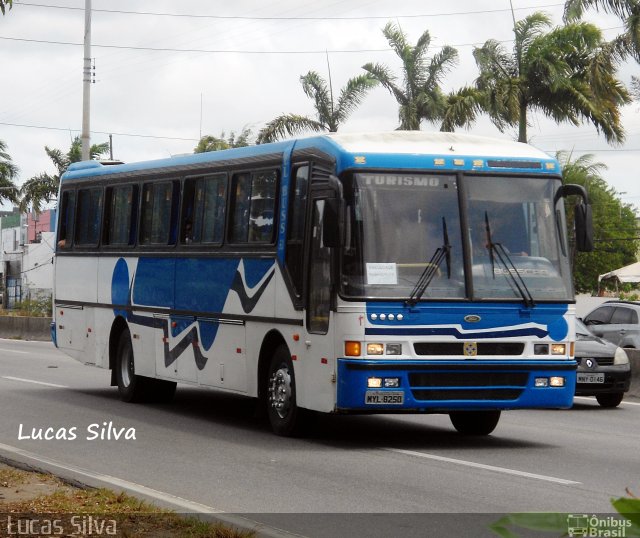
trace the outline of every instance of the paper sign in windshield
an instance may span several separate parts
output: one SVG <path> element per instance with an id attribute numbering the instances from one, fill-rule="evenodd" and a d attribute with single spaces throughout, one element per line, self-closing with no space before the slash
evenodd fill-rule
<path id="1" fill-rule="evenodd" d="M 397 285 L 398 281 L 397 276 L 397 268 L 395 263 L 366 263 L 367 277 L 367 284 L 372 285 Z"/>

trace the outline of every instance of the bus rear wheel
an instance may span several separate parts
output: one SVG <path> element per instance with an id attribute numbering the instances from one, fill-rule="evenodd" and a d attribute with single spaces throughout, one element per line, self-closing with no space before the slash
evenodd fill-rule
<path id="1" fill-rule="evenodd" d="M 129 330 L 124 330 L 121 334 L 117 350 L 116 365 L 116 379 L 119 393 L 121 400 L 132 403 L 135 402 L 151 401 L 156 402 L 167 402 L 171 401 L 175 393 L 177 383 L 168 381 L 153 379 L 141 376 L 135 374 L 135 365 L 133 349 Z"/>
<path id="2" fill-rule="evenodd" d="M 296 388 L 294 371 L 292 361 L 288 349 L 282 344 L 274 352 L 269 368 L 267 382 L 267 412 L 272 429 L 277 435 L 291 437 L 303 434 L 306 411 L 299 408 L 296 402 Z"/>
<path id="3" fill-rule="evenodd" d="M 449 414 L 451 422 L 457 431 L 465 435 L 488 435 L 495 429 L 499 421 L 501 411 L 461 411 L 459 412 L 452 412 Z"/>

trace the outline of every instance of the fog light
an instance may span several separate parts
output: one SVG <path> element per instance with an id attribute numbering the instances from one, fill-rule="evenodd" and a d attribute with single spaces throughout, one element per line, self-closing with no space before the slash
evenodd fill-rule
<path id="1" fill-rule="evenodd" d="M 564 344 L 552 344 L 551 347 L 551 354 L 554 355 L 565 355 L 566 353 L 566 345 Z"/>
<path id="2" fill-rule="evenodd" d="M 548 344 L 534 344 L 534 354 L 537 355 L 548 355 L 549 353 L 549 348 Z"/>
<path id="3" fill-rule="evenodd" d="M 400 385 L 400 379 L 398 378 L 384 378 L 384 387 L 387 388 L 398 388 Z"/>
<path id="4" fill-rule="evenodd" d="M 367 383 L 367 387 L 370 388 L 381 388 L 382 386 L 382 378 L 376 377 L 371 377 L 373 378 L 368 378 Z"/>
<path id="5" fill-rule="evenodd" d="M 397 343 L 393 343 L 391 344 L 387 344 L 386 347 L 386 354 L 389 355 L 401 355 L 402 353 L 402 344 Z"/>
<path id="6" fill-rule="evenodd" d="M 555 387 L 564 387 L 565 385 L 565 377 L 555 376 L 550 378 L 550 386 Z"/>
<path id="7" fill-rule="evenodd" d="M 361 356 L 361 343 L 356 341 L 345 341 L 345 356 Z"/>
<path id="8" fill-rule="evenodd" d="M 368 343 L 367 346 L 367 355 L 383 355 L 384 353 L 384 345 L 380 343 Z"/>
<path id="9" fill-rule="evenodd" d="M 547 378 L 535 378 L 535 387 L 547 387 L 549 383 L 549 379 Z"/>

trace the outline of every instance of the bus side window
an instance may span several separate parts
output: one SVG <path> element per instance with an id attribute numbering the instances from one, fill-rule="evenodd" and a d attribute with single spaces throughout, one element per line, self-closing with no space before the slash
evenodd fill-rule
<path id="1" fill-rule="evenodd" d="M 309 165 L 304 165 L 296 168 L 292 174 L 291 191 L 289 199 L 289 218 L 287 238 L 286 265 L 296 292 L 298 296 L 302 296 L 303 280 L 303 249 L 306 209 L 309 179 Z"/>
<path id="2" fill-rule="evenodd" d="M 59 225 L 57 245 L 58 249 L 70 249 L 72 245 L 73 228 L 75 209 L 75 199 L 76 195 L 75 191 L 67 191 L 62 193 L 62 200 L 59 221 Z"/>
<path id="3" fill-rule="evenodd" d="M 175 228 L 173 215 L 177 214 L 177 200 L 176 191 L 178 182 L 174 181 L 147 183 L 143 186 L 143 193 L 141 213 L 140 243 L 144 245 L 165 245 L 172 244 L 175 239 Z"/>
<path id="4" fill-rule="evenodd" d="M 99 241 L 102 210 L 103 193 L 102 188 L 92 188 L 88 189 L 80 189 L 78 192 L 78 204 L 76 226 L 75 243 L 79 246 L 97 246 Z"/>
<path id="5" fill-rule="evenodd" d="M 259 172 L 252 174 L 252 182 L 251 199 L 249 221 L 249 242 L 262 243 L 273 243 L 273 237 L 278 173 L 274 170 L 269 171 Z"/>
<path id="6" fill-rule="evenodd" d="M 248 241 L 249 219 L 249 213 L 251 190 L 251 176 L 247 173 L 233 175 L 233 182 L 232 217 L 230 235 L 230 243 L 242 243 Z"/>
<path id="7" fill-rule="evenodd" d="M 137 186 L 131 185 L 124 185 L 110 188 L 107 191 L 107 195 L 106 230 L 105 243 L 110 245 L 125 246 L 129 246 L 134 244 L 135 236 L 132 232 L 132 224 L 135 220 L 135 213 L 137 205 Z"/>
<path id="8" fill-rule="evenodd" d="M 226 207 L 226 201 L 227 179 L 225 174 L 217 174 L 217 175 L 185 180 L 181 228 L 181 243 L 186 244 L 195 243 L 222 244 Z"/>

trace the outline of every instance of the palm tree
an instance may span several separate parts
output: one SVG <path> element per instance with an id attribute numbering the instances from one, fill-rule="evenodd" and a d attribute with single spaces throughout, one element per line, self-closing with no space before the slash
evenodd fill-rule
<path id="1" fill-rule="evenodd" d="M 338 99 L 334 102 L 333 92 L 330 85 L 315 71 L 310 71 L 305 75 L 300 77 L 304 92 L 309 98 L 313 99 L 316 112 L 316 119 L 294 114 L 284 114 L 269 122 L 259 133 L 256 143 L 270 142 L 305 131 L 326 132 L 337 132 L 339 127 L 360 104 L 369 90 L 378 83 L 372 76 L 367 74 L 354 77 L 348 80 L 346 85 L 341 90 Z"/>
<path id="2" fill-rule="evenodd" d="M 12 161 L 10 156 L 7 151 L 7 147 L 5 143 L 0 140 L 0 200 L 5 200 L 15 203 L 18 199 L 18 189 L 14 182 L 15 178 L 17 177 L 18 169 Z"/>
<path id="3" fill-rule="evenodd" d="M 625 31 L 614 39 L 611 43 L 614 51 L 620 58 L 624 58 L 630 55 L 640 62 L 640 2 L 637 0 L 567 0 L 565 4 L 564 17 L 565 21 L 573 22 L 580 19 L 585 11 L 592 8 L 597 11 L 601 9 L 606 12 L 614 14 L 624 22 Z"/>
<path id="4" fill-rule="evenodd" d="M 0 11 L 4 16 L 5 12 L 7 6 L 10 10 L 12 7 L 12 1 L 14 0 L 0 0 Z"/>
<path id="5" fill-rule="evenodd" d="M 590 253 L 571 253 L 575 257 L 573 274 L 576 291 L 591 292 L 596 290 L 598 285 L 598 275 L 607 272 L 613 267 L 620 267 L 636 261 L 638 241 L 630 239 L 637 236 L 635 215 L 629 206 L 622 203 L 615 190 L 609 186 L 603 176 L 606 166 L 602 163 L 594 161 L 593 155 L 586 154 L 574 159 L 571 153 L 562 151 L 556 156 L 561 165 L 564 184 L 579 184 L 587 189 L 593 212 L 594 238 L 596 239 L 596 249 Z M 569 236 L 572 236 L 573 209 L 567 201 L 566 205 Z"/>
<path id="6" fill-rule="evenodd" d="M 56 198 L 59 189 L 60 177 L 72 163 L 81 161 L 81 151 L 82 143 L 80 137 L 76 136 L 72 142 L 69 150 L 65 155 L 60 149 L 52 149 L 45 146 L 45 151 L 56 167 L 57 173 L 51 174 L 44 172 L 27 180 L 22 186 L 20 190 L 21 199 L 20 202 L 20 208 L 23 212 L 30 208 L 37 212 L 40 212 L 44 203 L 47 203 Z M 109 152 L 109 143 L 93 144 L 90 149 L 91 158 L 95 159 Z"/>
<path id="7" fill-rule="evenodd" d="M 473 54 L 480 71 L 476 84 L 485 95 L 484 105 L 493 122 L 501 131 L 510 126 L 518 126 L 518 141 L 527 142 L 528 112 L 536 109 L 559 123 L 567 121 L 577 126 L 586 119 L 605 135 L 608 142 L 620 142 L 625 138 L 621 120 L 620 107 L 630 102 L 630 97 L 624 86 L 615 76 L 614 56 L 609 51 L 599 29 L 594 25 L 582 22 L 572 23 L 547 31 L 551 24 L 547 15 L 537 12 L 514 24 L 515 44 L 511 54 L 496 40 L 488 40 L 481 48 L 475 48 Z"/>
<path id="8" fill-rule="evenodd" d="M 388 42 L 402 62 L 402 83 L 397 83 L 398 77 L 394 75 L 389 67 L 376 63 L 367 63 L 362 67 L 377 80 L 394 96 L 399 106 L 399 129 L 408 130 L 419 130 L 422 118 L 432 123 L 444 119 L 447 99 L 440 87 L 443 78 L 456 63 L 458 55 L 457 50 L 449 46 L 444 46 L 441 51 L 428 59 L 427 53 L 431 40 L 429 32 L 425 31 L 414 46 L 408 43 L 406 34 L 393 23 L 389 21 L 382 31 Z"/>
<path id="9" fill-rule="evenodd" d="M 219 138 L 211 135 L 205 135 L 199 140 L 198 145 L 194 149 L 194 153 L 200 153 L 241 147 L 245 147 L 249 145 L 249 139 L 252 134 L 251 129 L 244 127 L 238 136 L 233 130 L 228 137 L 223 130 Z"/>

